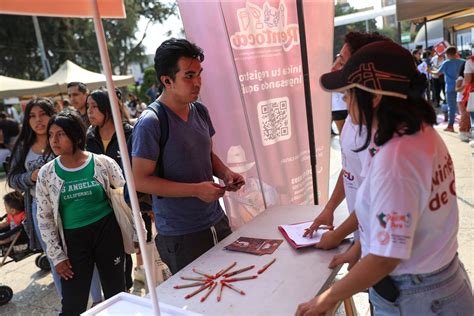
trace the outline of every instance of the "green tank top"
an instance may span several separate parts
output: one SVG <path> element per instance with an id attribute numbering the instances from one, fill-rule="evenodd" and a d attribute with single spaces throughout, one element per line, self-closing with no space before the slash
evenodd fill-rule
<path id="1" fill-rule="evenodd" d="M 64 182 L 60 195 L 59 210 L 63 224 L 64 229 L 71 229 L 83 227 L 92 224 L 114 211 L 110 205 L 106 194 L 100 183 L 94 179 L 94 163 L 93 156 L 91 153 L 86 162 L 81 166 L 73 169 L 64 167 L 57 158 L 55 161 L 55 172 Z"/>

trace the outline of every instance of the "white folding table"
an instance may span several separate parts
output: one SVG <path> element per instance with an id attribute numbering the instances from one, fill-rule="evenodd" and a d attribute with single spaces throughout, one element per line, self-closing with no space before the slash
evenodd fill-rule
<path id="1" fill-rule="evenodd" d="M 282 224 L 289 224 L 313 220 L 323 207 L 318 206 L 300 206 L 291 205 L 271 207 L 251 221 L 240 228 L 172 277 L 157 287 L 156 291 L 160 301 L 176 307 L 207 315 L 293 315 L 298 305 L 312 298 L 333 281 L 338 269 L 331 270 L 327 267 L 334 255 L 346 251 L 351 244 L 344 243 L 336 249 L 328 251 L 316 249 L 312 247 L 297 250 L 291 247 L 288 242 L 284 241 L 273 254 L 260 256 L 245 253 L 228 251 L 223 248 L 242 236 L 249 237 L 275 239 L 284 239 L 277 227 Z M 198 288 L 174 289 L 174 285 L 194 282 L 181 280 L 179 276 L 200 276 L 192 272 L 193 268 L 213 275 L 236 260 L 238 268 L 256 265 L 256 268 L 235 276 L 247 276 L 257 274 L 257 270 L 276 257 L 276 262 L 256 279 L 231 283 L 247 293 L 244 297 L 228 288 L 224 288 L 221 302 L 217 302 L 218 286 L 214 291 L 204 302 L 200 303 L 200 298 L 204 295 L 204 291 L 189 299 L 183 297 Z M 349 215 L 345 207 L 339 207 L 335 214 L 335 225 L 339 224 Z"/>

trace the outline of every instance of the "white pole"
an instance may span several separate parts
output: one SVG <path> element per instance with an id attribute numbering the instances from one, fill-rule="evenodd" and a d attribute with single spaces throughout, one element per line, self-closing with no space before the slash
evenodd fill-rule
<path id="1" fill-rule="evenodd" d="M 151 263 L 149 255 L 146 251 L 146 243 L 143 225 L 138 225 L 142 220 L 140 213 L 138 199 L 136 193 L 136 189 L 127 148 L 120 112 L 112 78 L 112 72 L 103 27 L 98 8 L 97 0 L 91 0 L 92 4 L 94 25 L 102 63 L 106 78 L 108 92 L 112 107 L 113 120 L 118 142 L 124 170 L 132 206 L 133 215 L 139 241 L 140 250 L 144 260 L 146 277 L 154 314 L 158 316 L 160 315 L 158 300 L 156 293 L 150 266 Z"/>

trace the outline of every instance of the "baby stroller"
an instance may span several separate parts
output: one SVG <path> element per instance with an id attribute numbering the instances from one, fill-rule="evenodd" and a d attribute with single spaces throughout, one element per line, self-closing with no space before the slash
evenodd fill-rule
<path id="1" fill-rule="evenodd" d="M 17 262 L 22 260 L 39 252 L 33 251 L 29 249 L 29 240 L 22 224 L 16 227 L 3 234 L 2 233 L 2 238 L 13 238 L 9 244 L 0 245 L 0 268 L 5 265 L 12 262 Z M 8 303 L 13 298 L 13 290 L 9 287 L 4 285 L 0 285 L 0 306 Z M 35 260 L 35 265 L 44 271 L 50 271 L 50 265 L 45 254 L 41 253 Z M 7 215 L 0 217 L 1 222 Z"/>

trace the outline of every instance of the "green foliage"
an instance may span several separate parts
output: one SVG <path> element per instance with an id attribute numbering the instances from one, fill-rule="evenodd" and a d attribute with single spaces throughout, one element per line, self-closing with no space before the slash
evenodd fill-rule
<path id="1" fill-rule="evenodd" d="M 162 22 L 176 11 L 175 4 L 165 4 L 152 0 L 124 0 L 127 15 L 127 19 L 102 19 L 112 67 L 115 74 L 125 74 L 130 63 L 143 61 L 145 57 L 142 42 L 146 34 L 141 38 L 135 38 L 138 31 L 138 22 L 141 17 L 147 19 L 148 23 Z M 101 62 L 93 23 L 91 19 L 78 19 L 38 17 L 47 56 L 53 72 L 68 59 L 87 69 L 100 72 Z M 0 15 L 0 74 L 22 79 L 39 80 L 44 80 L 43 71 L 31 16 Z"/>
<path id="2" fill-rule="evenodd" d="M 352 31 L 365 32 L 367 31 L 367 25 L 368 27 L 368 31 L 371 32 L 377 31 L 375 19 L 370 19 L 367 23 L 364 21 L 335 27 L 334 32 L 334 55 L 336 55 L 341 49 L 344 43 L 344 37 L 347 33 Z M 352 7 L 347 4 L 335 4 L 335 16 L 340 16 L 355 13 L 359 11 Z"/>
<path id="3" fill-rule="evenodd" d="M 148 101 L 148 97 L 146 96 L 146 92 L 152 85 L 157 83 L 156 72 L 154 68 L 155 67 L 149 67 L 144 70 L 143 82 L 140 88 L 139 99 L 147 103 Z"/>

